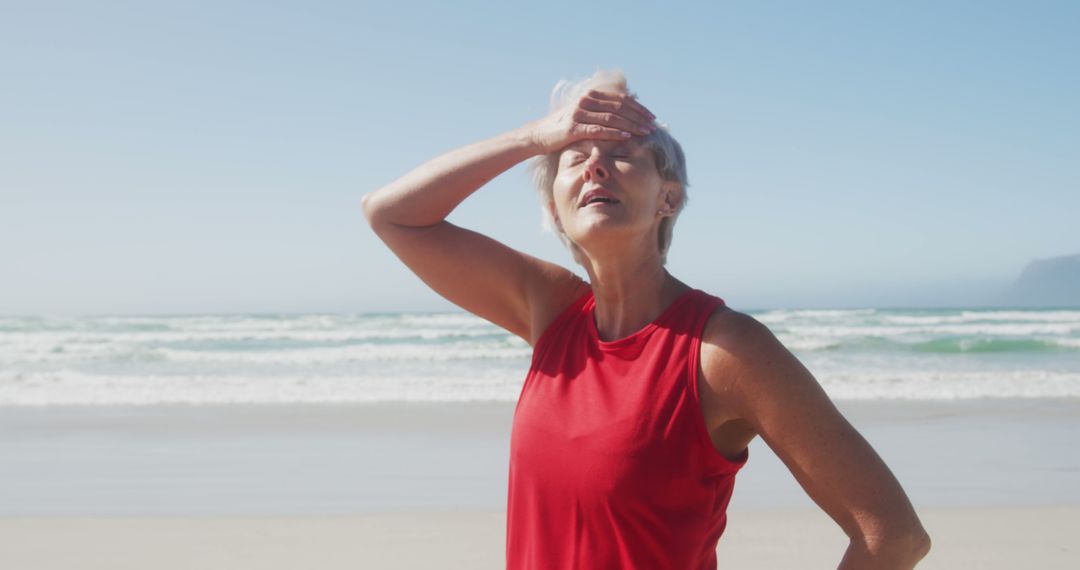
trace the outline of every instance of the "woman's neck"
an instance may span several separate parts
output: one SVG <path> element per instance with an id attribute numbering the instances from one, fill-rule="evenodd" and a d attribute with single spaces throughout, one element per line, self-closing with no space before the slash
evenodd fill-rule
<path id="1" fill-rule="evenodd" d="M 596 328 L 602 341 L 616 340 L 630 335 L 652 322 L 689 287 L 670 275 L 662 265 L 658 254 L 654 256 L 636 256 L 617 259 L 591 260 L 586 269 L 591 279 L 591 285 L 595 301 L 594 311 Z"/>

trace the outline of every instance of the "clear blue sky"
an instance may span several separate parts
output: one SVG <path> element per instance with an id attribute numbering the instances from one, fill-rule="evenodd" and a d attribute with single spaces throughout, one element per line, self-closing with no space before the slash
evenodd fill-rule
<path id="1" fill-rule="evenodd" d="M 581 78 L 599 67 L 621 67 L 644 102 L 667 123 L 688 153 L 690 203 L 678 224 L 668 268 L 682 280 L 723 297 L 735 308 L 978 305 L 1015 277 L 1028 260 L 1080 252 L 1080 2 L 1057 2 L 556 2 L 522 5 L 500 2 L 105 2 L 8 2 L 0 15 L 0 314 L 53 314 L 435 310 L 451 308 L 404 268 L 369 230 L 359 208 L 359 198 L 443 151 L 503 132 L 545 114 L 548 93 L 556 80 Z M 536 255 L 572 266 L 556 237 L 540 230 L 539 207 L 522 166 L 505 173 L 467 201 L 450 219 Z"/>

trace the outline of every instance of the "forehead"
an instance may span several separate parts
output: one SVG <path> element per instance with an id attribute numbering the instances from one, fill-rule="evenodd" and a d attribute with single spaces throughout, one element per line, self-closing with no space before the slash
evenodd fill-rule
<path id="1" fill-rule="evenodd" d="M 615 140 L 580 140 L 567 146 L 563 150 L 587 151 L 595 147 L 605 151 L 609 150 L 620 149 L 635 152 L 642 147 L 641 140 L 632 139 L 623 141 Z"/>

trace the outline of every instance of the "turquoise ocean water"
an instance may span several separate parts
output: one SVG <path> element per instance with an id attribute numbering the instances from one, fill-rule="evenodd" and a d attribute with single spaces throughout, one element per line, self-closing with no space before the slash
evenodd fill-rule
<path id="1" fill-rule="evenodd" d="M 394 401 L 516 401 L 532 354 L 527 343 L 476 317 L 461 313 L 336 314 L 165 316 L 109 316 L 72 318 L 0 317 L 0 405 L 35 406 L 76 404 L 245 403 L 340 403 Z M 809 369 L 833 398 L 868 400 L 910 399 L 943 400 L 986 398 L 1080 398 L 1080 310 L 927 309 L 785 310 L 744 311 L 766 324 Z"/>

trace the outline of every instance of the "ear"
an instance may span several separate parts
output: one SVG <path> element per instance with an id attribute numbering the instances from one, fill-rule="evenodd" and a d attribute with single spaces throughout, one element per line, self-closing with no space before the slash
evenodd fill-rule
<path id="1" fill-rule="evenodd" d="M 682 202 L 682 187 L 678 182 L 672 181 L 665 181 L 662 185 L 662 193 L 661 197 L 662 201 L 668 210 L 675 211 Z"/>

